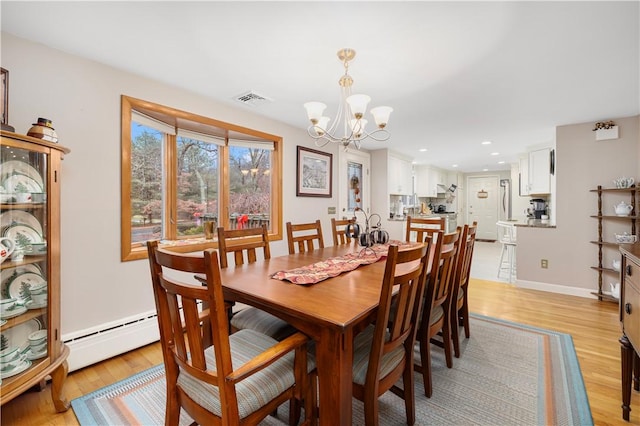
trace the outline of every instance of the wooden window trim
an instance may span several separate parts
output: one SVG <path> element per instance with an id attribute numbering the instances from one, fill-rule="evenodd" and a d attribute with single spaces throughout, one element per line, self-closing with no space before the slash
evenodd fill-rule
<path id="1" fill-rule="evenodd" d="M 271 193 L 272 216 L 269 237 L 271 241 L 282 240 L 283 236 L 282 180 L 282 171 L 283 141 L 282 137 L 183 111 L 127 96 L 122 94 L 121 99 L 121 261 L 147 259 L 146 245 L 141 243 L 132 248 L 131 232 L 131 110 L 137 110 L 175 126 L 183 126 L 189 130 L 203 132 L 203 127 L 209 131 L 217 127 L 226 139 L 230 135 L 236 139 L 241 135 L 248 140 L 264 140 L 273 141 L 274 145 L 271 161 L 272 178 Z M 229 198 L 229 150 L 225 148 L 220 150 L 220 179 L 219 206 L 220 226 L 229 227 L 227 216 L 221 212 L 228 212 Z M 199 251 L 208 248 L 218 248 L 215 240 L 203 242 L 196 240 L 191 242 L 176 238 L 175 232 L 171 231 L 166 237 L 177 244 L 161 244 L 163 248 L 179 252 Z M 168 190 L 174 199 L 176 192 L 177 163 L 175 153 L 175 136 L 169 136 L 164 138 L 168 151 L 163 161 L 174 160 L 169 168 L 169 184 L 174 186 Z M 177 200 L 166 200 L 165 210 L 174 222 L 178 213 L 172 210 Z"/>

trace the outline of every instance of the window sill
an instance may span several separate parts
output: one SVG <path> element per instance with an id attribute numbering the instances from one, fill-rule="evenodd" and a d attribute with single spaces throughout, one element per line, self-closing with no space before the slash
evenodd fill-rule
<path id="1" fill-rule="evenodd" d="M 177 252 L 192 252 L 205 250 L 210 248 L 217 249 L 217 240 L 212 239 L 208 240 L 203 237 L 201 238 L 194 238 L 183 240 L 161 240 L 159 246 L 162 249 Z M 139 243 L 141 244 L 130 249 L 129 253 L 123 254 L 122 261 L 130 261 L 134 260 L 147 259 L 147 252 L 146 243 Z"/>

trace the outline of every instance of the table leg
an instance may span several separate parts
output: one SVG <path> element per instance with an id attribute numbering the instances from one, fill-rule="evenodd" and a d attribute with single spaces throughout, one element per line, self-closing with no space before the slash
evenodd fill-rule
<path id="1" fill-rule="evenodd" d="M 619 340 L 621 347 L 621 371 L 622 393 L 622 401 L 623 419 L 629 422 L 629 417 L 631 409 L 630 407 L 632 378 L 633 362 L 635 352 L 633 347 L 625 334 Z"/>
<path id="2" fill-rule="evenodd" d="M 317 344 L 316 358 L 319 383 L 319 415 L 320 425 L 325 426 L 351 425 L 352 417 L 352 373 L 353 351 L 353 335 L 351 329 L 343 333 L 328 330 L 323 332 Z"/>

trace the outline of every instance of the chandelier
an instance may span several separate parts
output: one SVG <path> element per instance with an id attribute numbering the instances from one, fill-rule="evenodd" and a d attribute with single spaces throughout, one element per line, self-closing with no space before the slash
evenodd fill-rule
<path id="1" fill-rule="evenodd" d="M 353 79 L 348 73 L 349 61 L 354 59 L 356 53 L 354 49 L 345 48 L 337 51 L 337 56 L 344 66 L 345 72 L 338 82 L 341 88 L 341 100 L 338 107 L 338 111 L 333 123 L 329 126 L 330 117 L 322 115 L 327 105 L 320 102 L 306 102 L 304 106 L 311 124 L 308 128 L 309 135 L 316 140 L 316 145 L 322 147 L 330 142 L 341 143 L 347 149 L 352 142 L 359 150 L 362 139 L 370 138 L 377 141 L 385 141 L 390 137 L 389 132 L 385 129 L 393 108 L 386 106 L 381 106 L 371 109 L 377 128 L 369 133 L 366 129 L 367 121 L 364 116 L 370 97 L 363 94 L 352 94 Z"/>

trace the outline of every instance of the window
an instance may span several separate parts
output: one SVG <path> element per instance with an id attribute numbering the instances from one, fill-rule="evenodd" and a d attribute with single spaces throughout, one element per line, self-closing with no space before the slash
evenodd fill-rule
<path id="1" fill-rule="evenodd" d="M 146 240 L 159 239 L 163 247 L 181 251 L 194 251 L 216 246 L 216 233 L 209 240 L 205 234 L 205 222 L 213 222 L 213 227 L 237 228 L 267 225 L 271 239 L 282 239 L 281 174 L 282 138 L 265 133 L 125 96 L 122 96 L 121 233 L 123 261 L 146 258 Z"/>

